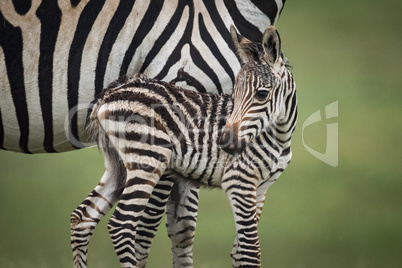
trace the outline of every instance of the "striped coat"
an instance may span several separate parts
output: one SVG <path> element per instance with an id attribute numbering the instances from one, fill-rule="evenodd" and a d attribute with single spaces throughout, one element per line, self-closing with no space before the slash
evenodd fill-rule
<path id="1" fill-rule="evenodd" d="M 44 1 L 34 0 L 22 1 L 2 0 L 0 4 L 0 106 L 0 148 L 28 153 L 67 151 L 87 145 L 84 130 L 89 104 L 97 93 L 122 74 L 132 74 L 140 72 L 155 78 L 202 91 L 230 92 L 235 75 L 240 66 L 234 53 L 229 33 L 229 25 L 233 24 L 247 37 L 256 41 L 261 40 L 263 30 L 278 20 L 284 1 L 212 1 L 156 0 L 134 1 L 130 0 L 66 1 Z"/>
<path id="2" fill-rule="evenodd" d="M 154 204 L 151 195 L 160 183 L 166 186 L 161 192 L 164 205 L 172 188 L 172 181 L 190 180 L 197 185 L 220 187 L 225 191 L 233 210 L 236 227 L 236 236 L 232 256 L 233 267 L 260 267 L 260 250 L 257 227 L 268 187 L 277 179 L 290 162 L 291 156 L 290 144 L 297 118 L 297 102 L 294 80 L 281 55 L 279 36 L 273 26 L 265 32 L 261 47 L 244 38 L 234 43 L 244 64 L 236 79 L 233 98 L 228 95 L 202 94 L 176 87 L 170 84 L 138 76 L 122 83 L 113 85 L 103 92 L 91 115 L 89 131 L 105 154 L 106 171 L 101 181 L 111 204 L 118 203 L 108 227 L 116 251 L 123 267 L 143 267 L 144 263 L 136 243 L 143 240 L 137 236 L 137 227 L 144 218 L 144 211 L 149 203 Z M 192 266 L 192 255 L 181 254 L 174 267 Z M 232 36 L 237 39 L 233 29 Z"/>

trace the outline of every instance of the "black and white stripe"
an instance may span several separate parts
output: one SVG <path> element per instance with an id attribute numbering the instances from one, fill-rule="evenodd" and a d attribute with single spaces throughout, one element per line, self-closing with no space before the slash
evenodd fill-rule
<path id="1" fill-rule="evenodd" d="M 202 185 L 221 187 L 226 193 L 233 210 L 236 226 L 236 236 L 232 254 L 233 267 L 260 267 L 260 251 L 257 228 L 267 189 L 279 176 L 289 163 L 291 158 L 290 142 L 297 118 L 297 102 L 294 82 L 291 74 L 281 56 L 279 37 L 274 27 L 269 27 L 264 35 L 262 45 L 257 45 L 244 38 L 240 40 L 248 46 L 236 45 L 240 55 L 252 53 L 253 57 L 247 57 L 236 79 L 233 96 L 208 93 L 204 94 L 182 89 L 170 84 L 139 76 L 130 79 L 119 86 L 113 85 L 104 92 L 91 114 L 89 131 L 104 152 L 107 170 L 114 179 L 103 185 L 114 191 L 112 203 L 120 199 L 108 226 L 115 249 L 123 267 L 143 267 L 141 249 L 135 244 L 144 238 L 143 234 L 139 236 L 137 226 L 145 221 L 152 227 L 159 225 L 161 208 L 165 206 L 174 181 L 183 180 L 194 183 L 198 187 Z M 225 147 L 224 138 L 225 131 L 232 126 L 232 117 L 239 113 L 249 115 L 240 119 L 239 125 L 247 122 L 254 122 L 255 116 L 270 124 L 254 126 L 255 136 L 246 142 L 245 146 L 233 151 Z M 195 213 L 190 199 L 183 201 L 171 198 L 171 208 L 180 203 L 186 203 L 185 208 L 179 207 L 168 213 L 192 217 L 190 221 L 195 221 L 197 205 L 195 200 Z M 237 103 L 254 103 L 260 96 L 252 94 L 245 94 L 246 91 L 258 92 L 262 88 L 271 92 L 272 97 L 263 102 L 257 101 L 260 110 L 265 109 L 265 112 L 253 115 L 248 107 Z M 180 251 L 173 267 L 192 266 L 192 253 Z M 166 186 L 158 189 L 159 197 L 156 207 L 150 195 L 159 184 Z M 236 139 L 244 139 L 237 132 L 229 132 L 235 134 L 230 142 L 236 143 Z M 189 239 L 192 244 L 192 228 L 190 227 L 189 237 L 182 237 L 182 241 Z M 269 86 L 265 83 L 260 84 L 254 81 L 270 81 Z M 179 219 L 178 215 L 172 215 L 175 220 Z M 187 244 L 181 249 L 189 249 Z M 189 194 L 183 198 L 192 198 Z M 146 208 L 148 213 L 142 214 Z M 176 230 L 182 232 L 183 227 Z M 120 175 L 114 175 L 117 171 Z"/>
<path id="2" fill-rule="evenodd" d="M 222 1 L 181 0 L 173 1 L 152 0 L 146 1 L 117 0 L 83 1 L 10 1 L 0 1 L 0 69 L 2 76 L 0 83 L 0 148 L 28 153 L 68 151 L 85 145 L 84 127 L 89 104 L 103 88 L 122 74 L 132 74 L 140 72 L 160 80 L 173 81 L 184 87 L 228 93 L 232 88 L 234 77 L 240 67 L 233 50 L 229 32 L 229 25 L 234 24 L 242 34 L 252 40 L 261 40 L 263 30 L 276 22 L 283 7 L 284 1 Z"/>

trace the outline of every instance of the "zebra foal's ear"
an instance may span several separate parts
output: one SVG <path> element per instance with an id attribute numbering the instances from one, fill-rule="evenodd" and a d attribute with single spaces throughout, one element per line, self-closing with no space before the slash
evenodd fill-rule
<path id="1" fill-rule="evenodd" d="M 280 37 L 275 27 L 273 26 L 269 26 L 264 33 L 263 37 L 262 44 L 264 51 L 264 57 L 267 62 L 272 65 L 274 65 L 279 60 L 281 51 L 281 42 Z"/>
<path id="2" fill-rule="evenodd" d="M 244 64 L 251 60 L 252 59 L 256 59 L 254 58 L 258 57 L 258 53 L 256 49 L 254 44 L 248 39 L 238 34 L 234 26 L 232 24 L 230 28 L 230 32 L 237 54 L 237 55 L 241 61 L 242 64 Z"/>

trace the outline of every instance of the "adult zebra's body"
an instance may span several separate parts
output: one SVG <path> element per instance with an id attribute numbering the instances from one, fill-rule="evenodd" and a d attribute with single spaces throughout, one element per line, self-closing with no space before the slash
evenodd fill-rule
<path id="1" fill-rule="evenodd" d="M 229 32 L 229 25 L 234 24 L 242 34 L 252 40 L 260 41 L 264 29 L 278 20 L 284 1 L 212 1 L 208 0 L 174 1 L 151 0 L 147 1 L 106 0 L 98 1 L 18 1 L 6 0 L 0 2 L 0 72 L 2 76 L 0 83 L 0 148 L 28 153 L 69 151 L 83 146 L 85 125 L 88 105 L 101 90 L 121 74 L 141 72 L 164 81 L 172 81 L 185 87 L 229 93 L 233 85 L 234 75 L 241 68 L 232 48 Z"/>
<path id="2" fill-rule="evenodd" d="M 233 210 L 236 226 L 236 237 L 231 256 L 234 267 L 260 267 L 260 250 L 257 231 L 257 227 L 268 187 L 276 180 L 290 162 L 291 156 L 290 143 L 297 119 L 297 101 L 294 80 L 281 56 L 279 35 L 273 26 L 265 32 L 261 47 L 244 38 L 239 41 L 233 27 L 232 34 L 243 65 L 236 79 L 234 87 L 234 99 L 228 95 L 202 94 L 182 89 L 160 81 L 137 76 L 119 85 L 113 85 L 104 91 L 91 113 L 89 130 L 93 139 L 97 141 L 105 156 L 106 171 L 101 181 L 102 186 L 108 189 L 108 195 L 102 195 L 101 203 L 109 202 L 111 205 L 120 200 L 108 226 L 117 253 L 124 267 L 143 267 L 142 259 L 137 263 L 137 226 L 156 185 L 165 184 L 165 189 L 161 189 L 162 202 L 166 202 L 174 180 L 179 177 L 209 186 L 222 187 L 226 193 Z M 186 263 L 188 255 L 178 256 L 185 260 L 173 267 L 191 266 L 192 262 Z M 83 206 L 88 207 L 84 200 Z M 162 215 L 155 215 L 156 219 Z"/>

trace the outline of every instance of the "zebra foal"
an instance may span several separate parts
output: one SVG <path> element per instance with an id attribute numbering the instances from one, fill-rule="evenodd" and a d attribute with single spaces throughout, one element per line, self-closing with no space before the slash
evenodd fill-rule
<path id="1" fill-rule="evenodd" d="M 222 188 L 226 193 L 233 210 L 236 227 L 235 242 L 231 254 L 233 267 L 261 267 L 260 250 L 257 231 L 257 224 L 262 210 L 266 190 L 280 175 L 291 159 L 290 145 L 297 118 L 297 103 L 294 80 L 281 55 L 279 35 L 274 27 L 269 27 L 264 34 L 261 46 L 241 37 L 240 42 L 234 28 L 230 30 L 243 65 L 235 80 L 233 96 L 189 91 L 164 82 L 137 76 L 120 85 L 106 89 L 91 113 L 89 131 L 104 152 L 106 172 L 98 186 L 109 186 L 100 199 L 105 204 L 98 214 L 103 215 L 118 200 L 118 204 L 108 226 L 115 249 L 123 267 L 144 267 L 139 258 L 137 243 L 138 239 L 137 225 L 144 220 L 144 209 L 156 200 L 149 200 L 156 185 L 167 185 L 160 189 L 159 202 L 152 214 L 148 211 L 147 216 L 153 215 L 157 225 L 166 204 L 173 181 L 185 179 L 194 181 L 197 186 L 201 184 Z M 192 266 L 192 256 L 184 255 L 184 262 L 174 262 L 174 267 Z M 93 207 L 89 208 L 84 202 L 80 209 L 99 209 Z"/>

